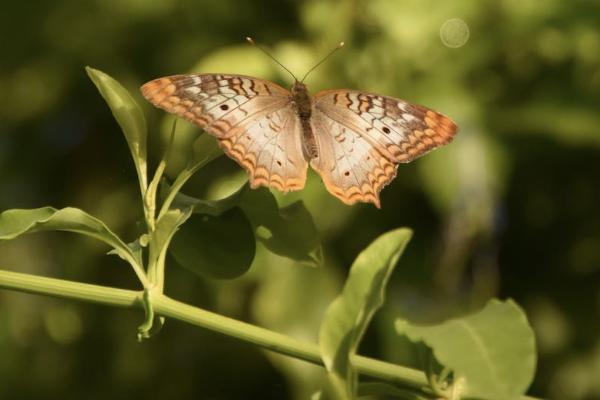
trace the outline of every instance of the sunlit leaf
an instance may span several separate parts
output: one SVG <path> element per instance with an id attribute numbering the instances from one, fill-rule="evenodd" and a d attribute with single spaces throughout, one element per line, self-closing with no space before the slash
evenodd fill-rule
<path id="1" fill-rule="evenodd" d="M 107 103 L 120 126 L 124 134 L 131 152 L 134 161 L 143 194 L 147 187 L 147 130 L 145 118 L 139 106 L 127 90 L 118 82 L 103 72 L 89 67 L 85 67 L 88 75 L 98 89 L 100 93 Z"/>
<path id="2" fill-rule="evenodd" d="M 411 231 L 405 228 L 401 228 L 382 235 L 361 252 L 353 264 L 342 292 L 330 306 L 327 311 L 319 333 L 319 344 L 322 358 L 329 373 L 329 384 L 326 392 L 335 399 L 354 399 L 356 394 L 357 378 L 356 372 L 350 361 L 351 355 L 355 354 L 361 339 L 373 315 L 383 302 L 386 285 L 393 269 L 412 235 Z"/>
<path id="3" fill-rule="evenodd" d="M 128 246 L 101 221 L 77 208 L 66 208 L 58 210 L 51 207 L 44 207 L 35 209 L 18 209 L 8 210 L 0 214 L 0 240 L 9 240 L 25 234 L 41 231 L 69 231 L 89 236 L 104 242 L 113 248 L 113 252 L 128 261 L 141 265 L 141 261 Z"/>
<path id="4" fill-rule="evenodd" d="M 191 271 L 202 276 L 212 278 L 231 279 L 241 275 L 248 270 L 254 258 L 256 248 L 252 227 L 245 215 L 237 206 L 216 216 L 193 214 L 187 222 L 182 225 L 172 241 L 170 249 L 177 262 Z"/>
<path id="5" fill-rule="evenodd" d="M 461 380 L 463 387 L 461 391 L 464 396 L 498 399 L 515 398 L 525 393 L 532 381 L 535 372 L 536 358 L 534 334 L 523 311 L 513 300 L 504 302 L 492 299 L 481 311 L 463 318 L 449 320 L 441 324 L 432 326 L 416 326 L 404 320 L 397 320 L 396 329 L 399 334 L 405 335 L 414 342 L 422 341 L 431 348 L 435 357 L 442 365 L 453 370 L 455 380 Z"/>
<path id="6" fill-rule="evenodd" d="M 171 241 L 177 230 L 191 215 L 191 208 L 182 210 L 178 209 L 173 209 L 168 211 L 158 220 L 155 228 L 152 234 L 152 238 L 153 246 L 150 247 L 150 252 L 149 257 L 151 261 L 157 261 L 156 264 L 150 264 L 153 265 L 163 265 L 167 250 Z M 151 277 L 152 282 L 157 282 L 162 285 L 164 277 Z M 154 273 L 157 271 L 150 271 Z"/>

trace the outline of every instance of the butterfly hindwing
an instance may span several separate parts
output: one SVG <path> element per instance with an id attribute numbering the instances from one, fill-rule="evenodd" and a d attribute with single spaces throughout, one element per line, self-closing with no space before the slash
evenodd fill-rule
<path id="1" fill-rule="evenodd" d="M 291 107 L 290 92 L 274 83 L 245 76 L 210 74 L 201 75 L 178 75 L 156 79 L 145 84 L 141 89 L 143 96 L 156 106 L 182 117 L 195 124 L 219 139 L 219 143 L 227 155 L 232 158 L 248 171 L 251 187 L 272 186 L 282 191 L 299 190 L 305 185 L 307 163 L 302 156 L 300 124 L 297 116 Z"/>
<path id="2" fill-rule="evenodd" d="M 273 187 L 283 192 L 299 190 L 304 187 L 308 165 L 302 154 L 302 135 L 300 121 L 290 104 L 270 113 L 250 120 L 235 129 L 233 134 L 218 140 L 225 152 L 247 170 L 252 188 L 261 186 Z"/>
<path id="3" fill-rule="evenodd" d="M 364 137 L 360 132 L 329 117 L 319 110 L 315 110 L 312 116 L 312 120 L 318 152 L 318 157 L 311 160 L 311 165 L 321 176 L 328 191 L 350 206 L 358 201 L 365 202 L 371 202 L 380 208 L 379 191 L 395 177 L 397 165 L 377 151 Z"/>

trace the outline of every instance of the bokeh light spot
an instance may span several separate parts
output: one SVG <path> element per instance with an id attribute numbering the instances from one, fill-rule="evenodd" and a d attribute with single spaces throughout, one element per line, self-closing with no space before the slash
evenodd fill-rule
<path id="1" fill-rule="evenodd" d="M 440 29 L 440 37 L 442 41 L 447 47 L 454 48 L 458 48 L 464 46 L 467 42 L 470 35 L 470 31 L 468 25 L 462 19 L 456 18 L 446 20 Z"/>

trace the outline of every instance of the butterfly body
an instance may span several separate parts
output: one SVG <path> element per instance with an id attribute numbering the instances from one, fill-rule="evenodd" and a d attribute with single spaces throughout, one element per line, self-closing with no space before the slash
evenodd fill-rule
<path id="1" fill-rule="evenodd" d="M 308 161 L 318 156 L 318 152 L 311 123 L 312 107 L 312 101 L 306 85 L 296 80 L 291 90 L 291 100 L 294 108 L 300 120 L 303 136 L 303 154 Z"/>
<path id="2" fill-rule="evenodd" d="M 197 125 L 217 138 L 222 150 L 248 171 L 251 187 L 269 186 L 284 192 L 299 190 L 304 187 L 308 164 L 320 174 L 327 189 L 345 203 L 370 202 L 380 207 L 379 191 L 395 177 L 398 163 L 407 162 L 439 146 L 451 141 L 457 130 L 456 125 L 448 118 L 427 108 L 389 97 L 345 89 L 322 91 L 311 97 L 305 84 L 296 80 L 290 92 L 275 83 L 246 76 L 221 74 L 168 76 L 151 81 L 142 86 L 142 93 L 152 104 L 178 115 Z"/>

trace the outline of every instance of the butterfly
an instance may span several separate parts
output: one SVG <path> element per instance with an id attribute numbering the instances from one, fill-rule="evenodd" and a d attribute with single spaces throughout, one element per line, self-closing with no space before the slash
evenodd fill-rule
<path id="1" fill-rule="evenodd" d="M 428 108 L 391 97 L 353 90 L 339 89 L 321 91 L 311 96 L 303 82 L 308 73 L 301 80 L 296 79 L 290 91 L 272 82 L 248 76 L 227 74 L 194 74 L 167 76 L 150 81 L 141 87 L 142 95 L 154 105 L 190 121 L 217 138 L 222 150 L 247 171 L 251 188 L 266 186 L 285 192 L 300 190 L 305 186 L 308 164 L 321 176 L 328 191 L 347 205 L 368 201 L 380 209 L 379 192 L 395 177 L 398 164 L 409 162 L 435 148 L 450 143 L 457 131 L 457 126 L 451 119 Z"/>

